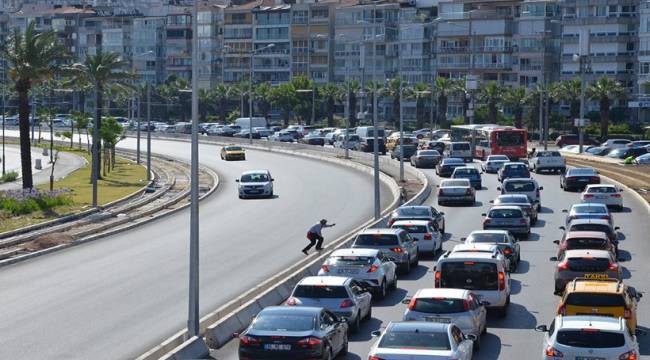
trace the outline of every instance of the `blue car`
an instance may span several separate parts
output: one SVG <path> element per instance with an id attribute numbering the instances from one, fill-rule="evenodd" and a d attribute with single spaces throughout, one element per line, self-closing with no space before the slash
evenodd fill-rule
<path id="1" fill-rule="evenodd" d="M 469 179 L 470 183 L 476 190 L 480 190 L 482 187 L 482 183 L 481 172 L 477 168 L 471 167 L 466 166 L 464 167 L 459 167 L 455 168 L 452 174 L 451 179 Z"/>

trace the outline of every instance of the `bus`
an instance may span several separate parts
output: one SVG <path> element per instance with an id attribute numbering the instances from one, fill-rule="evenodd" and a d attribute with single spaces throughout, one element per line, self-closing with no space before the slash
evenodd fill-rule
<path id="1" fill-rule="evenodd" d="M 490 155 L 505 155 L 514 160 L 527 157 L 527 150 L 528 134 L 526 129 L 519 129 L 511 126 L 507 126 L 492 124 L 477 124 L 473 125 L 460 125 L 451 127 L 451 141 L 468 141 L 472 146 L 473 152 L 473 156 L 484 160 Z"/>

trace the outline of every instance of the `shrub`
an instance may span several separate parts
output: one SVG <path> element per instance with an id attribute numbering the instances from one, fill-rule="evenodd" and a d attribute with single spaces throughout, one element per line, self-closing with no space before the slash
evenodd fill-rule
<path id="1" fill-rule="evenodd" d="M 15 181 L 18 177 L 18 173 L 15 171 L 11 171 L 4 174 L 6 175 L 0 176 L 0 183 L 11 182 Z"/>
<path id="2" fill-rule="evenodd" d="M 55 207 L 65 205 L 71 205 L 73 201 L 69 190 L 40 191 L 42 190 L 30 189 L 32 190 L 23 190 L 7 191 L 0 194 L 0 210 L 3 210 L 13 215 L 22 215 L 31 213 L 38 210 L 47 211 Z"/>

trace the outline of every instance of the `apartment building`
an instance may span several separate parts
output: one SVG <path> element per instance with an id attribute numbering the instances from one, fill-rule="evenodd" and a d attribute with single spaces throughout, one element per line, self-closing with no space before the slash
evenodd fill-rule
<path id="1" fill-rule="evenodd" d="M 224 82 L 233 83 L 241 81 L 249 78 L 250 66 L 250 53 L 252 49 L 253 37 L 253 15 L 252 10 L 261 4 L 262 0 L 256 0 L 238 5 L 233 5 L 224 9 L 223 49 L 223 61 L 222 65 L 223 77 Z"/>
<path id="2" fill-rule="evenodd" d="M 153 84 L 159 84 L 165 81 L 166 39 L 166 17 L 139 17 L 133 19 L 133 55 L 131 58 L 131 65 L 134 72 L 138 74 L 141 81 Z"/>
<path id="3" fill-rule="evenodd" d="M 290 32 L 291 6 L 280 1 L 274 1 L 264 0 L 262 4 L 252 10 L 253 18 L 253 49 L 256 53 L 253 59 L 253 83 L 267 82 L 273 85 L 277 85 L 289 81 L 291 77 L 291 43 Z M 273 47 L 263 50 L 272 44 Z"/>
<path id="4" fill-rule="evenodd" d="M 192 58 L 192 19 L 190 7 L 171 7 L 169 12 L 166 17 L 166 73 L 167 77 L 174 75 L 191 82 Z"/>
<path id="5" fill-rule="evenodd" d="M 631 98 L 637 102 L 632 102 L 641 121 L 650 122 L 650 1 L 644 0 L 639 5 L 640 9 L 639 14 L 640 18 L 638 35 L 639 43 L 637 63 L 637 82 L 635 87 L 635 91 L 638 95 Z"/>
<path id="6" fill-rule="evenodd" d="M 333 81 L 334 30 L 333 26 L 338 0 L 327 0 L 320 2 L 294 4 L 291 8 L 291 64 L 292 76 L 302 75 L 313 79 L 316 84 L 321 84 Z"/>
<path id="7" fill-rule="evenodd" d="M 199 85 L 199 89 L 208 89 L 213 87 L 222 81 L 223 47 L 223 29 L 224 23 L 223 6 L 207 3 L 203 3 L 200 8 L 197 15 L 198 23 L 198 52 L 199 62 L 197 66 Z"/>

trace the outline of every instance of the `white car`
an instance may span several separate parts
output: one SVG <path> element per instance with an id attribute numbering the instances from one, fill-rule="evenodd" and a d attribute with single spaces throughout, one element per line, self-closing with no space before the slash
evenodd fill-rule
<path id="1" fill-rule="evenodd" d="M 498 189 L 502 195 L 511 194 L 523 194 L 527 195 L 531 202 L 536 205 L 538 211 L 541 211 L 541 195 L 540 191 L 544 188 L 538 185 L 537 181 L 531 178 L 508 178 L 503 180 L 502 186 L 496 188 Z"/>
<path id="2" fill-rule="evenodd" d="M 617 187 L 618 186 L 607 184 L 592 184 L 587 186 L 581 195 L 581 199 L 583 203 L 599 203 L 622 210 L 623 208 L 622 190 Z"/>
<path id="3" fill-rule="evenodd" d="M 614 149 L 625 148 L 630 144 L 632 143 L 632 141 L 627 139 L 609 139 L 600 145 L 603 147 L 606 147 Z"/>
<path id="4" fill-rule="evenodd" d="M 280 131 L 279 132 L 275 132 L 274 134 L 269 136 L 268 138 L 270 141 L 283 142 L 293 142 L 294 138 L 292 134 L 290 132 Z"/>
<path id="5" fill-rule="evenodd" d="M 469 179 L 447 179 L 441 181 L 440 185 L 438 185 L 438 190 L 437 195 L 438 199 L 437 201 L 440 206 L 450 203 L 463 203 L 471 205 L 475 204 L 475 189 L 471 184 Z"/>
<path id="6" fill-rule="evenodd" d="M 388 289 L 395 289 L 397 286 L 397 265 L 379 249 L 351 248 L 335 250 L 322 265 L 317 276 L 347 276 L 368 283 L 374 288 L 374 292 L 378 298 L 385 298 Z"/>
<path id="7" fill-rule="evenodd" d="M 416 360 L 439 360 L 446 359 L 471 360 L 473 355 L 473 341 L 477 338 L 471 334 L 465 334 L 454 324 L 449 324 L 415 321 L 405 322 L 390 322 L 384 331 L 374 331 L 371 335 L 379 338 L 370 349 L 367 359 L 374 360 L 378 359 L 385 360 L 401 360 L 405 359 Z"/>
<path id="8" fill-rule="evenodd" d="M 537 151 L 529 160 L 529 166 L 530 170 L 536 173 L 540 173 L 541 171 L 560 172 L 564 172 L 566 169 L 566 162 L 565 158 L 561 155 L 559 151 Z"/>
<path id="9" fill-rule="evenodd" d="M 240 178 L 235 180 L 238 182 L 239 199 L 255 197 L 273 197 L 274 193 L 273 184 L 274 180 L 268 170 L 253 170 L 242 173 Z"/>
<path id="10" fill-rule="evenodd" d="M 497 173 L 503 164 L 510 162 L 509 158 L 505 155 L 489 155 L 485 161 L 481 165 L 483 171 L 487 173 Z"/>
<path id="11" fill-rule="evenodd" d="M 475 348 L 478 348 L 480 343 L 480 336 L 486 332 L 486 316 L 487 312 L 485 306 L 489 303 L 479 300 L 477 295 L 473 294 L 470 290 L 460 289 L 444 289 L 429 288 L 418 290 L 412 298 L 403 300 L 403 304 L 409 304 L 403 315 L 403 321 L 428 321 L 442 323 L 453 323 L 459 327 L 464 334 L 474 334 L 478 339 L 474 342 Z"/>
<path id="12" fill-rule="evenodd" d="M 406 230 L 415 241 L 417 241 L 418 250 L 421 254 L 426 252 L 435 255 L 437 251 L 442 250 L 442 236 L 440 230 L 436 228 L 434 222 L 429 220 L 396 220 L 391 226 L 391 228 L 400 228 Z"/>
<path id="13" fill-rule="evenodd" d="M 629 329 L 625 319 L 602 316 L 566 316 L 558 315 L 549 326 L 543 325 L 536 326 L 536 331 L 545 333 L 543 342 L 542 359 L 582 359 L 587 360 L 591 359 L 606 360 L 634 360 L 639 359 L 639 345 L 636 337 Z"/>
<path id="14" fill-rule="evenodd" d="M 347 148 L 351 150 L 355 149 L 359 146 L 360 142 L 360 139 L 358 135 L 354 134 L 349 134 L 348 137 L 347 144 Z M 346 147 L 345 142 L 345 134 L 340 134 L 338 135 L 337 135 L 333 144 L 334 148 L 340 148 L 344 149 Z"/>

